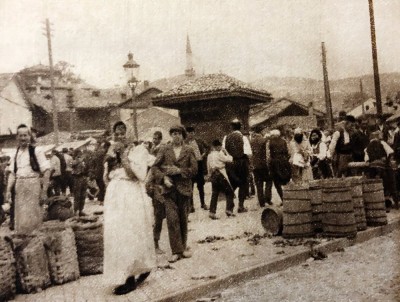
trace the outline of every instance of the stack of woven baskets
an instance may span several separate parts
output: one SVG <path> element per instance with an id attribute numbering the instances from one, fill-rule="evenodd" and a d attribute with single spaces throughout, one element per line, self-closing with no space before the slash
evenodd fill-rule
<path id="1" fill-rule="evenodd" d="M 104 254 L 103 239 L 103 224 L 97 215 L 89 217 L 75 217 L 68 222 L 74 231 L 75 235 L 77 250 L 80 271 L 81 275 L 101 274 L 103 271 L 103 258 Z"/>
<path id="2" fill-rule="evenodd" d="M 36 292 L 51 285 L 48 262 L 43 241 L 43 237 L 30 235 L 29 236 L 23 235 L 17 235 L 13 237 L 14 253 L 16 259 L 16 263 L 18 279 L 18 290 L 23 293 L 29 293 Z"/>
<path id="3" fill-rule="evenodd" d="M 12 249 L 10 240 L 4 237 L 0 237 L 0 301 L 7 301 L 8 299 L 12 299 L 16 292 L 16 274 L 15 261 Z"/>
<path id="4" fill-rule="evenodd" d="M 71 228 L 63 222 L 55 221 L 48 221 L 43 224 L 39 231 L 45 239 L 45 244 L 47 256 L 49 263 L 50 273 L 51 279 L 53 284 L 61 284 L 78 279 L 80 277 L 79 268 L 77 257 L 75 238 L 74 234 Z"/>

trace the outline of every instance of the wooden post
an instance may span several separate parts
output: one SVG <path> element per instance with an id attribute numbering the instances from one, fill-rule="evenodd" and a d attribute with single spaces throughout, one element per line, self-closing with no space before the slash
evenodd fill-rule
<path id="1" fill-rule="evenodd" d="M 49 19 L 46 19 L 46 33 L 48 44 L 48 53 L 49 57 L 50 73 L 51 90 L 52 106 L 53 123 L 54 139 L 54 144 L 57 146 L 59 142 L 58 115 L 57 103 L 55 97 L 54 76 L 53 60 L 52 53 L 51 35 L 50 24 Z"/>
<path id="2" fill-rule="evenodd" d="M 368 0 L 369 4 L 370 23 L 371 37 L 372 52 L 373 66 L 374 74 L 375 94 L 376 98 L 377 114 L 379 117 L 382 116 L 382 102 L 381 100 L 380 81 L 378 64 L 377 51 L 376 39 L 375 30 L 374 11 L 373 4 L 373 0 Z"/>
<path id="3" fill-rule="evenodd" d="M 327 66 L 326 53 L 325 46 L 324 42 L 321 42 L 322 52 L 322 59 L 323 71 L 324 85 L 325 95 L 326 111 L 328 123 L 328 127 L 332 130 L 334 127 L 333 117 L 331 100 L 329 83 L 328 76 Z"/>

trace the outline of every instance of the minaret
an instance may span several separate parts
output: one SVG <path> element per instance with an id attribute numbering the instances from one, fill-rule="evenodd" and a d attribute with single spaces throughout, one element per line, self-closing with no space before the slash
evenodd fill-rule
<path id="1" fill-rule="evenodd" d="M 193 62 L 192 53 L 189 36 L 187 34 L 186 52 L 186 64 L 185 75 L 188 77 L 194 77 L 195 75 L 195 71 L 193 67 Z"/>

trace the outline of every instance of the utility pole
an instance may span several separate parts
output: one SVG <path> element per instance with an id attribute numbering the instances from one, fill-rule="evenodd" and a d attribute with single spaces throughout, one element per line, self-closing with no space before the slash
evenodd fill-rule
<path id="1" fill-rule="evenodd" d="M 375 26 L 374 15 L 373 0 L 368 0 L 369 4 L 370 23 L 371 37 L 372 53 L 373 65 L 374 75 L 375 93 L 376 99 L 377 113 L 378 117 L 382 117 L 382 105 L 381 96 L 380 85 L 379 70 L 378 66 L 377 49 L 376 43 Z"/>
<path id="2" fill-rule="evenodd" d="M 362 79 L 360 79 L 360 89 L 361 99 L 362 113 L 363 118 L 365 115 L 364 101 L 364 97 L 363 88 Z"/>
<path id="3" fill-rule="evenodd" d="M 52 54 L 51 33 L 50 24 L 49 19 L 46 19 L 46 35 L 48 43 L 48 53 L 49 57 L 50 75 L 51 91 L 52 107 L 53 123 L 54 139 L 54 143 L 57 147 L 58 146 L 59 140 L 58 117 L 58 113 L 57 104 L 55 97 L 54 73 L 53 60 Z"/>
<path id="4" fill-rule="evenodd" d="M 333 119 L 332 106 L 330 92 L 329 82 L 328 78 L 327 63 L 326 56 L 325 43 L 321 41 L 322 55 L 323 74 L 324 82 L 325 99 L 326 107 L 326 111 L 329 129 L 333 129 L 334 127 Z"/>

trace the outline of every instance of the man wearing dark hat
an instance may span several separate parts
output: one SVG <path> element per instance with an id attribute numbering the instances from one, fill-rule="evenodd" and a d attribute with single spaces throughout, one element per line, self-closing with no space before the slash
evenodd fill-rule
<path id="1" fill-rule="evenodd" d="M 229 179 L 233 189 L 239 188 L 239 202 L 238 213 L 243 213 L 248 211 L 244 206 L 244 201 L 246 197 L 246 186 L 248 186 L 248 181 L 249 168 L 248 164 L 249 162 L 249 158 L 252 154 L 251 147 L 249 142 L 247 138 L 241 132 L 241 123 L 238 119 L 234 119 L 231 123 L 232 131 L 231 133 L 224 137 L 223 146 L 227 151 L 233 158 L 233 163 L 228 163 L 226 168 Z"/>
<path id="2" fill-rule="evenodd" d="M 201 206 L 204 210 L 209 210 L 205 203 L 204 190 L 204 183 L 205 185 L 204 177 L 206 169 L 206 162 L 205 157 L 208 152 L 208 147 L 206 143 L 202 140 L 195 137 L 195 128 L 190 126 L 186 128 L 187 135 L 186 144 L 193 148 L 194 153 L 198 164 L 198 170 L 196 176 L 192 180 L 192 184 L 196 183 L 200 198 Z M 195 211 L 194 207 L 193 198 L 193 194 L 191 198 L 191 202 L 190 213 Z"/>
<path id="3" fill-rule="evenodd" d="M 353 155 L 353 146 L 351 138 L 354 132 L 354 126 L 356 121 L 354 117 L 348 114 L 345 119 L 344 125 L 342 129 L 335 131 L 332 136 L 332 140 L 329 146 L 329 153 L 328 155 L 332 157 L 336 155 L 334 162 L 335 162 L 334 166 L 336 177 L 348 176 L 348 171 L 347 169 L 348 163 L 352 161 Z"/>
<path id="4" fill-rule="evenodd" d="M 163 193 L 165 206 L 170 246 L 172 251 L 172 256 L 169 262 L 175 262 L 183 258 L 191 257 L 187 250 L 188 216 L 188 209 L 192 192 L 192 178 L 197 174 L 197 163 L 193 149 L 184 143 L 186 136 L 185 130 L 181 125 L 171 127 L 169 132 L 172 139 L 171 143 L 164 146 L 158 153 L 153 168 L 155 175 L 163 177 L 164 191 Z"/>

